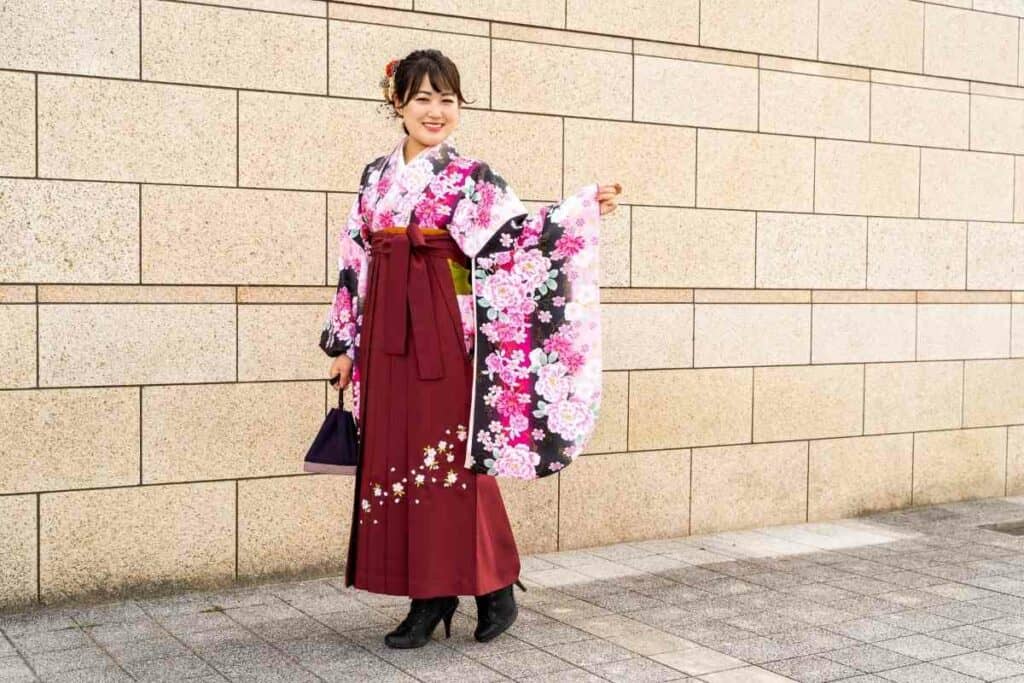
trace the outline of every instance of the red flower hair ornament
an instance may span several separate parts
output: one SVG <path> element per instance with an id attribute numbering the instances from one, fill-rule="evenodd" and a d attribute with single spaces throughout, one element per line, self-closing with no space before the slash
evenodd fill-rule
<path id="1" fill-rule="evenodd" d="M 389 103 L 392 101 L 395 91 L 395 73 L 399 64 L 403 60 L 399 59 L 393 59 L 386 64 L 383 77 L 380 80 L 379 84 L 382 89 L 385 100 Z"/>

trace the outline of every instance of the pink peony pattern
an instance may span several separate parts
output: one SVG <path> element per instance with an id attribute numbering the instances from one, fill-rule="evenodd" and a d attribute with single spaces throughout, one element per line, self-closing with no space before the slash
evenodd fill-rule
<path id="1" fill-rule="evenodd" d="M 522 479 L 542 477 L 558 472 L 577 458 L 593 430 L 601 399 L 600 310 L 598 276 L 598 232 L 600 225 L 596 184 L 587 185 L 562 201 L 530 214 L 503 178 L 482 162 L 459 155 L 450 139 L 423 151 L 397 174 L 397 155 L 402 153 L 404 138 L 389 154 L 374 160 L 364 169 L 357 198 L 340 239 L 338 289 L 322 328 L 321 347 L 330 355 L 346 353 L 354 358 L 353 388 L 356 401 L 359 393 L 359 340 L 371 233 L 387 227 L 408 225 L 411 220 L 421 226 L 447 229 L 462 251 L 470 257 L 472 294 L 456 295 L 465 345 L 474 362 L 473 405 L 467 420 L 464 467 L 484 474 Z M 398 501 L 416 484 L 404 481 L 402 492 L 380 490 Z"/>

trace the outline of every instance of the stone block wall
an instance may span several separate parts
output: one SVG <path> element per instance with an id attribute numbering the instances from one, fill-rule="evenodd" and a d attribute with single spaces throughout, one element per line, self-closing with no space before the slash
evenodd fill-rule
<path id="1" fill-rule="evenodd" d="M 301 474 L 301 457 L 335 395 L 324 382 L 329 361 L 317 347 L 320 324 L 336 283 L 336 240 L 364 164 L 396 143 L 401 130 L 378 111 L 378 78 L 386 61 L 420 47 L 438 47 L 459 64 L 469 104 L 454 139 L 461 152 L 487 160 L 534 209 L 592 181 L 623 183 L 622 206 L 602 226 L 605 395 L 600 423 L 585 458 L 561 474 L 533 482 L 501 482 L 522 552 L 834 518 L 878 509 L 1024 492 L 1024 1 L 1012 0 L 395 0 L 350 3 L 316 0 L 17 0 L 0 14 L 0 605 L 159 586 L 209 584 L 274 574 L 341 570 L 348 531 L 352 479 Z"/>

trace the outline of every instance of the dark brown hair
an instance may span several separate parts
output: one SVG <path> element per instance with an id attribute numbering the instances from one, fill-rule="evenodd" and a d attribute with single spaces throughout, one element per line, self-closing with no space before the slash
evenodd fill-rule
<path id="1" fill-rule="evenodd" d="M 396 67 L 394 77 L 395 85 L 394 92 L 397 96 L 403 108 L 410 100 L 426 74 L 432 87 L 439 92 L 443 92 L 446 88 L 454 92 L 460 104 L 468 103 L 462 93 L 458 68 L 452 60 L 436 49 L 414 50 L 403 58 Z M 394 118 L 401 118 L 393 103 L 389 103 Z M 403 123 L 403 129 L 407 135 L 408 131 Z"/>

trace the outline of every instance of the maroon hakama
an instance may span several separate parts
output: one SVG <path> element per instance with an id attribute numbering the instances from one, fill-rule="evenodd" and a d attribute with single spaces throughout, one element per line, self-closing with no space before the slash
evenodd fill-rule
<path id="1" fill-rule="evenodd" d="M 480 595 L 510 584 L 519 577 L 521 562 L 496 479 L 464 467 L 472 381 L 471 357 L 466 350 L 449 260 L 468 269 L 469 260 L 446 230 L 413 227 L 409 229 L 387 228 L 372 233 L 364 316 L 358 352 L 361 371 L 361 443 L 345 584 L 373 592 L 423 598 L 451 595 Z"/>

